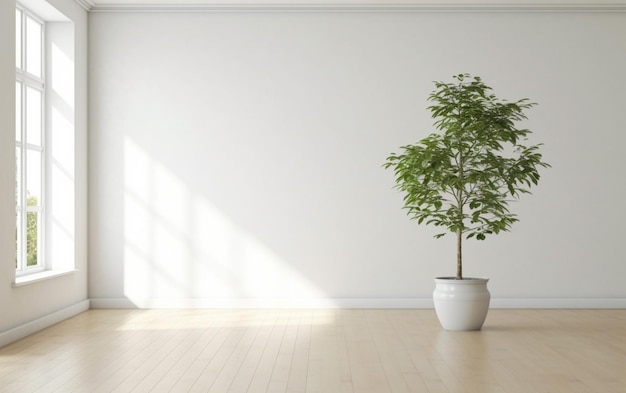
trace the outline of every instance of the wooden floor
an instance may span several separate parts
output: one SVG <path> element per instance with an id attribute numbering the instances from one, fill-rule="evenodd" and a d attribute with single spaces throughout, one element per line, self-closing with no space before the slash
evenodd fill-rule
<path id="1" fill-rule="evenodd" d="M 440 392 L 603 393 L 626 392 L 626 310 L 491 310 L 482 332 L 447 332 L 439 327 L 433 310 L 404 310 L 91 310 L 31 336 L 0 349 L 0 392 L 316 392 L 329 393 Z"/>

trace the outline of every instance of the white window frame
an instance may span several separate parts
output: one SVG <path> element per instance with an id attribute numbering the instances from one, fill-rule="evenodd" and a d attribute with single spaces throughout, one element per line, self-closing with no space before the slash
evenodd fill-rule
<path id="1" fill-rule="evenodd" d="M 16 242 L 16 276 L 40 272 L 46 270 L 45 257 L 45 210 L 46 182 L 45 178 L 46 170 L 46 132 L 45 128 L 46 98 L 45 67 L 46 63 L 45 52 L 45 22 L 34 13 L 17 3 L 16 8 L 16 19 L 17 11 L 21 12 L 21 31 L 15 45 L 20 45 L 21 58 L 16 66 L 16 90 L 20 84 L 21 111 L 17 115 L 21 116 L 20 123 L 20 140 L 16 140 L 16 152 L 20 152 L 19 174 L 16 170 L 16 184 L 19 184 L 21 189 L 16 194 L 16 216 L 21 218 L 17 226 L 17 236 L 22 240 Z M 27 121 L 27 114 L 32 108 L 27 107 L 27 89 L 33 89 L 41 93 L 40 119 L 41 123 L 39 127 L 41 132 L 39 145 L 28 143 L 26 132 L 28 126 Z M 27 71 L 28 42 L 27 31 L 27 22 L 29 18 L 39 24 L 41 33 L 39 38 L 40 54 L 40 77 Z M 40 153 L 39 184 L 40 195 L 37 206 L 28 206 L 27 177 L 29 170 L 27 156 L 29 151 Z M 27 250 L 28 213 L 37 213 L 37 265 L 28 266 Z"/>

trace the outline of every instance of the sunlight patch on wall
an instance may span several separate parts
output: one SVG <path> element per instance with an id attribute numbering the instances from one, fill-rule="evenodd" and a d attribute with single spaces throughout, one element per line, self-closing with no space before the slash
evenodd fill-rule
<path id="1" fill-rule="evenodd" d="M 175 173 L 157 161 L 132 139 L 126 137 L 124 143 L 124 293 L 136 306 L 144 308 L 160 307 L 332 307 L 331 302 L 312 284 L 253 235 L 245 232 L 201 194 L 194 192 L 193 185 L 184 183 Z M 201 169 L 196 175 L 201 176 Z"/>

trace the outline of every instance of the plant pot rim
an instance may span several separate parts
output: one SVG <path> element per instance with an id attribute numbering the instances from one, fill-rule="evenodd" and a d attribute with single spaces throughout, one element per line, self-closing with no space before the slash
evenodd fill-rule
<path id="1" fill-rule="evenodd" d="M 443 282 L 450 283 L 452 282 L 460 284 L 466 284 L 479 283 L 488 282 L 490 278 L 470 277 L 464 277 L 460 280 L 456 279 L 456 277 L 452 276 L 448 277 L 435 277 L 435 281 L 438 282 Z"/>

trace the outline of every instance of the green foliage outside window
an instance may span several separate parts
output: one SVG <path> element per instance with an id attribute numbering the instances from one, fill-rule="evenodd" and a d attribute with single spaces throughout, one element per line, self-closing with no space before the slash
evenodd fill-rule
<path id="1" fill-rule="evenodd" d="M 38 257 L 37 253 L 38 247 L 38 212 L 27 212 L 27 266 L 34 266 L 38 264 Z M 27 200 L 27 206 L 37 206 L 38 201 L 37 197 L 33 196 L 29 196 Z"/>

